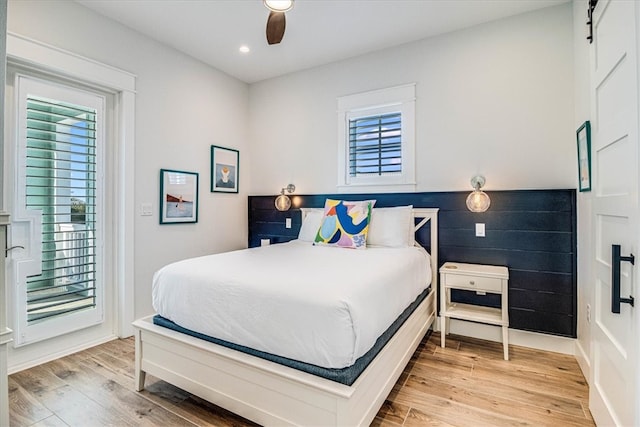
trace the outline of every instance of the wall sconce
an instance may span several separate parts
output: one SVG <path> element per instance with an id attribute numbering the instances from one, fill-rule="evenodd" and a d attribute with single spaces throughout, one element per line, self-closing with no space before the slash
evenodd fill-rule
<path id="1" fill-rule="evenodd" d="M 286 211 L 290 209 L 291 205 L 291 201 L 289 197 L 285 193 L 285 191 L 290 194 L 295 191 L 295 185 L 290 184 L 286 187 L 281 189 L 281 193 L 275 200 L 275 206 L 278 211 Z"/>
<path id="2" fill-rule="evenodd" d="M 469 210 L 473 212 L 485 212 L 489 208 L 490 204 L 490 197 L 484 192 L 480 190 L 484 185 L 486 181 L 483 176 L 477 175 L 479 176 L 474 176 L 471 180 L 471 184 L 474 189 L 474 191 L 470 193 L 466 199 L 466 205 Z"/>

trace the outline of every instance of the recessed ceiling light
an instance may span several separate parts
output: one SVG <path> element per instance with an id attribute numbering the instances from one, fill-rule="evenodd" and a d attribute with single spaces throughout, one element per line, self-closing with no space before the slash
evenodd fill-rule
<path id="1" fill-rule="evenodd" d="M 239 52 L 244 53 L 248 53 L 250 52 L 250 48 L 246 45 L 241 45 L 239 49 Z"/>
<path id="2" fill-rule="evenodd" d="M 287 12 L 293 8 L 293 0 L 264 0 L 265 6 L 272 11 L 277 12 Z"/>

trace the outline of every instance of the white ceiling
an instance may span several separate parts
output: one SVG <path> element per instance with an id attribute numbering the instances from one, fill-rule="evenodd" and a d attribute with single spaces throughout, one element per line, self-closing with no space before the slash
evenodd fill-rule
<path id="1" fill-rule="evenodd" d="M 282 44 L 270 46 L 266 43 L 265 28 L 268 12 L 260 0 L 76 0 L 83 5 L 176 49 L 184 52 L 240 80 L 250 83 L 321 65 L 517 14 L 564 3 L 570 0 L 296 0 L 293 10 L 286 13 L 287 25 Z M 247 54 L 239 53 L 239 47 L 244 44 L 252 50 Z"/>

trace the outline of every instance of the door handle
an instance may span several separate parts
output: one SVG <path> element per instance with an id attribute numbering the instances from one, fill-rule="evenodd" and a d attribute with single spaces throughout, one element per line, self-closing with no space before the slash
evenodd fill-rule
<path id="1" fill-rule="evenodd" d="M 4 234 L 5 240 L 4 244 L 5 252 L 5 258 L 8 257 L 9 252 L 13 250 L 18 248 L 25 249 L 25 247 L 21 245 L 13 245 L 15 246 L 8 247 L 8 227 L 7 227 Z"/>
<path id="2" fill-rule="evenodd" d="M 11 247 L 8 247 L 8 235 L 9 235 L 8 231 L 8 227 L 7 227 L 4 234 L 5 240 L 4 244 L 5 252 L 5 258 L 8 257 L 9 252 L 14 249 L 18 248 L 25 249 L 25 247 L 21 245 L 15 245 Z"/>
<path id="3" fill-rule="evenodd" d="M 21 249 L 25 249 L 25 247 L 21 245 L 15 245 L 6 249 L 5 250 L 5 257 L 9 255 L 8 254 L 11 250 L 20 248 Z"/>
<path id="4" fill-rule="evenodd" d="M 612 304 L 611 309 L 612 313 L 620 314 L 620 307 L 621 303 L 625 303 L 630 304 L 633 308 L 634 304 L 634 299 L 632 295 L 627 298 L 622 298 L 620 295 L 620 263 L 623 261 L 630 262 L 633 266 L 635 260 L 634 255 L 624 256 L 620 255 L 621 245 L 612 245 Z"/>

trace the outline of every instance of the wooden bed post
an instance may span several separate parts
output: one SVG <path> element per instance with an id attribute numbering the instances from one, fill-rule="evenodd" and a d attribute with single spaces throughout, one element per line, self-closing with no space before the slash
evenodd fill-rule
<path id="1" fill-rule="evenodd" d="M 142 356 L 143 358 L 142 349 L 142 334 L 141 330 L 136 328 L 135 331 L 135 387 L 136 391 L 141 391 L 144 389 L 144 385 L 146 376 L 146 372 L 142 370 Z"/>

